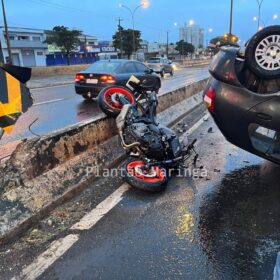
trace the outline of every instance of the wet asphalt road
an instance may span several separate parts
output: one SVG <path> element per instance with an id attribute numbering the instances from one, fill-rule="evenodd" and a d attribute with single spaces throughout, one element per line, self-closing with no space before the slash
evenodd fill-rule
<path id="1" fill-rule="evenodd" d="M 280 186 L 279 177 L 280 167 L 241 150 L 227 142 L 218 130 L 211 119 L 202 124 L 189 138 L 198 138 L 197 149 L 201 157 L 196 168 L 192 169 L 192 176 L 172 177 L 166 191 L 159 194 L 150 194 L 131 189 L 125 195 L 124 199 L 90 230 L 80 233 L 80 240 L 45 272 L 39 279 L 238 279 L 272 279 L 277 252 L 280 251 Z M 87 205 L 86 212 L 99 202 L 97 198 L 108 189 L 112 191 L 119 186 L 120 182 L 113 179 L 102 184 L 93 185 L 91 189 L 59 209 L 58 214 L 52 214 L 53 225 L 40 231 L 50 235 L 53 229 L 68 223 L 67 208 L 72 209 L 72 216 L 81 211 L 81 205 Z M 20 266 L 26 264 L 47 247 L 50 242 L 46 240 L 40 248 L 37 235 L 34 243 L 19 251 L 12 249 L 10 255 L 1 255 L 6 261 L 4 277 L 8 271 L 16 272 Z M 197 108 L 178 128 L 186 123 L 190 126 L 201 118 L 203 109 Z M 23 260 L 11 264 L 11 259 L 16 255 L 20 255 Z M 74 231 L 67 230 L 60 233 L 61 237 Z M 207 170 L 207 178 L 201 173 L 201 167 Z M 213 133 L 206 132 L 213 126 Z M 64 213 L 63 218 L 55 218 Z M 48 240 L 55 240 L 54 235 Z"/>
<path id="2" fill-rule="evenodd" d="M 15 141 L 28 137 L 33 137 L 32 133 L 29 130 L 29 125 L 37 119 L 37 120 L 32 126 L 32 130 L 35 134 L 44 135 L 50 132 L 70 126 L 86 120 L 94 119 L 102 114 L 96 101 L 84 101 L 82 97 L 76 94 L 75 95 L 74 84 L 58 86 L 31 90 L 34 100 L 34 104 L 32 108 L 19 118 L 11 134 L 4 135 L 0 142 L 1 148 L 4 149 L 3 145 L 8 143 L 11 147 Z M 168 74 L 162 81 L 162 85 L 161 92 L 166 92 L 204 78 L 209 77 L 207 65 L 202 67 L 196 67 L 178 70 L 172 78 Z"/>

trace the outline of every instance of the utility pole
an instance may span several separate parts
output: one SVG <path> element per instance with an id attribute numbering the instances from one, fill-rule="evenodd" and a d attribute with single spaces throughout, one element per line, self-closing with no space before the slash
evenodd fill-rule
<path id="1" fill-rule="evenodd" d="M 123 56 L 123 44 L 122 33 L 121 22 L 124 20 L 120 17 L 116 20 L 118 20 L 118 28 L 120 39 L 120 53 L 121 51 L 120 58 L 124 57 Z"/>
<path id="2" fill-rule="evenodd" d="M 169 50 L 169 31 L 166 31 L 167 35 L 167 39 L 166 50 L 166 54 L 168 60 Z"/>
<path id="3" fill-rule="evenodd" d="M 87 65 L 88 63 L 88 57 L 87 42 L 87 37 L 85 34 L 84 39 L 84 49 L 86 61 Z"/>
<path id="4" fill-rule="evenodd" d="M 4 23 L 5 32 L 6 36 L 6 39 L 8 51 L 9 60 L 9 64 L 13 64 L 13 60 L 12 55 L 11 48 L 9 35 L 7 23 L 5 10 L 4 1 L 5 0 L 2 0 L 2 8 Z"/>
<path id="5" fill-rule="evenodd" d="M 230 28 L 229 33 L 231 36 L 232 32 L 232 22 L 233 8 L 233 0 L 229 0 L 231 1 L 230 16 Z"/>

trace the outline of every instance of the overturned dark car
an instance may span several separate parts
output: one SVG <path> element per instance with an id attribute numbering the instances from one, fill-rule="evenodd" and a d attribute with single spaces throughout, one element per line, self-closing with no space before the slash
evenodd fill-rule
<path id="1" fill-rule="evenodd" d="M 217 125 L 227 140 L 239 147 L 252 153 L 274 162 L 280 164 L 280 26 L 270 26 L 260 31 L 252 37 L 246 46 L 245 52 L 242 53 L 239 48 L 233 47 L 223 47 L 214 58 L 210 66 L 210 70 L 211 77 L 204 93 L 204 101 L 209 111 L 213 117 Z"/>

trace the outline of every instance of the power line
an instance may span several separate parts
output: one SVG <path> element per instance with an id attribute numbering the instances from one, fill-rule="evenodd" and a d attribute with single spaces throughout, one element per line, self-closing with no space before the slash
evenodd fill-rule
<path id="1" fill-rule="evenodd" d="M 35 4 L 44 6 L 50 8 L 55 8 L 56 10 L 59 9 L 60 11 L 76 13 L 77 12 L 84 13 L 82 14 L 86 13 L 96 16 L 94 17 L 104 18 L 104 16 L 102 16 L 99 14 L 97 14 L 93 11 L 89 10 L 85 10 L 69 6 L 61 5 L 63 4 L 55 3 L 50 1 L 42 0 L 27 0 L 34 3 L 36 3 Z M 69 11 L 66 11 L 67 10 Z"/>
<path id="2" fill-rule="evenodd" d="M 104 16 L 102 16 L 99 14 L 94 14 L 94 12 L 89 10 L 78 9 L 74 7 L 67 6 L 49 1 L 45 0 L 27 0 L 29 1 L 40 5 L 41 4 L 51 8 L 58 8 L 61 10 L 67 9 L 72 11 L 75 12 L 89 13 L 104 19 Z M 135 21 L 135 23 L 136 23 L 147 28 L 152 29 L 163 32 L 165 32 L 165 30 L 164 29 L 156 28 L 155 26 L 144 24 L 141 22 Z M 125 18 L 122 20 L 130 21 L 129 19 Z"/>

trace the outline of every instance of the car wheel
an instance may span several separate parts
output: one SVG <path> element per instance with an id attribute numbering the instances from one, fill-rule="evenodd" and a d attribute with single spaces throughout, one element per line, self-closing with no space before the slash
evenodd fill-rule
<path id="1" fill-rule="evenodd" d="M 85 100 L 92 100 L 93 97 L 92 94 L 84 94 L 82 95 Z"/>
<path id="2" fill-rule="evenodd" d="M 280 25 L 265 28 L 260 31 L 253 36 L 249 42 L 246 48 L 245 57 L 246 65 L 260 78 L 276 78 L 274 79 L 280 78 Z"/>
<path id="3" fill-rule="evenodd" d="M 174 71 L 172 70 L 171 69 L 170 76 L 173 76 L 174 75 Z"/>
<path id="4" fill-rule="evenodd" d="M 162 78 L 164 78 L 165 72 L 165 70 L 163 69 L 160 74 Z"/>
<path id="5" fill-rule="evenodd" d="M 162 191 L 166 188 L 168 181 L 167 173 L 165 169 L 159 166 L 154 166 L 144 170 L 145 163 L 140 160 L 130 160 L 125 163 L 124 170 L 124 180 L 128 183 L 133 187 L 144 191 L 153 192 L 158 192 Z"/>
<path id="6" fill-rule="evenodd" d="M 100 91 L 100 92 L 98 96 L 98 102 L 101 109 L 106 115 L 116 118 L 121 111 L 123 106 L 120 101 L 118 97 L 122 96 L 132 105 L 134 105 L 136 101 L 134 96 L 132 92 L 127 88 L 120 86 L 109 86 Z"/>

